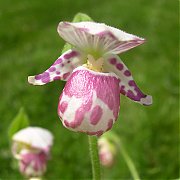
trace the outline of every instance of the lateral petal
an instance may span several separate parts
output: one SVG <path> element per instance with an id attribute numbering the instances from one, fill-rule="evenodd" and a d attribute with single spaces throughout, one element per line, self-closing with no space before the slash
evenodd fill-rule
<path id="1" fill-rule="evenodd" d="M 104 57 L 104 67 L 105 71 L 112 72 L 113 72 L 119 77 L 120 81 L 120 93 L 128 97 L 132 100 L 144 105 L 151 105 L 152 103 L 152 97 L 149 95 L 145 95 L 138 87 L 133 79 L 131 72 L 129 70 L 119 57 L 116 55 L 108 55 Z"/>
<path id="2" fill-rule="evenodd" d="M 28 77 L 28 81 L 30 84 L 37 85 L 42 85 L 46 84 L 55 80 L 64 80 L 66 81 L 69 77 L 74 69 L 79 66 L 83 64 L 83 58 L 84 60 L 82 53 L 81 54 L 78 50 L 72 49 L 70 49 L 63 54 L 55 61 L 53 65 L 44 72 L 40 74 L 34 76 L 30 76 Z"/>

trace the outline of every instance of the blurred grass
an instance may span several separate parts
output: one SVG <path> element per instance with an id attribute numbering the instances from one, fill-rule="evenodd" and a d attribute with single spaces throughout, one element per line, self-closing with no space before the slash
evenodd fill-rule
<path id="1" fill-rule="evenodd" d="M 49 164 L 48 171 L 46 175 L 46 179 L 82 179 L 91 177 L 91 170 L 90 161 L 88 157 L 88 147 L 86 135 L 71 132 L 63 127 L 57 115 L 57 110 L 58 98 L 63 88 L 64 82 L 57 81 L 42 87 L 36 87 L 28 85 L 27 80 L 27 76 L 39 73 L 49 67 L 60 54 L 64 42 L 58 35 L 56 31 L 58 23 L 62 20 L 66 20 L 70 21 L 77 12 L 83 12 L 88 14 L 95 20 L 99 22 L 103 22 L 129 32 L 147 38 L 147 43 L 126 53 L 120 55 L 132 72 L 136 81 L 143 90 L 153 96 L 154 104 L 150 107 L 145 107 L 130 101 L 126 97 L 121 97 L 121 109 L 119 119 L 113 128 L 113 131 L 120 135 L 130 155 L 134 161 L 137 168 L 142 179 L 171 179 L 178 178 L 179 174 L 179 158 L 178 148 L 179 126 L 178 122 L 179 114 L 179 95 L 178 32 L 178 3 L 175 1 L 157 0 L 147 1 L 142 0 L 116 1 L 102 0 L 104 1 L 62 0 L 47 1 L 39 0 L 35 1 L 11 0 L 4 0 L 0 2 L 0 91 L 1 98 L 0 105 L 0 179 L 22 179 L 18 172 L 13 169 L 12 160 L 9 150 L 9 144 L 7 136 L 7 128 L 11 121 L 17 113 L 20 107 L 24 106 L 30 118 L 32 125 L 45 127 L 51 130 L 55 136 L 55 144 L 52 150 L 52 158 Z M 104 178 L 113 179 L 131 179 L 130 174 L 122 158 L 121 154 L 118 155 L 116 165 L 110 169 L 103 169 L 104 174 Z"/>

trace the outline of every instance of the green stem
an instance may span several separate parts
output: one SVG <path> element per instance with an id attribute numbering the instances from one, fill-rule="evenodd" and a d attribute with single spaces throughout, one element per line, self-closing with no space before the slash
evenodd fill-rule
<path id="1" fill-rule="evenodd" d="M 118 142 L 120 150 L 125 161 L 129 169 L 134 180 L 140 180 L 140 178 L 137 171 L 135 166 L 132 160 L 128 154 L 126 150 L 123 146 L 122 142 L 120 140 L 119 143 Z"/>
<path id="2" fill-rule="evenodd" d="M 92 168 L 93 180 L 99 180 L 101 179 L 100 166 L 99 157 L 98 150 L 97 137 L 93 136 L 88 136 L 89 142 L 89 147 L 91 160 Z"/>

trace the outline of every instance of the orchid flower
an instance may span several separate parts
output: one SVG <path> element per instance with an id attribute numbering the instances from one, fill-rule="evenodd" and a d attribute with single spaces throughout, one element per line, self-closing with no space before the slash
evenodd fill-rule
<path id="1" fill-rule="evenodd" d="M 106 138 L 102 136 L 102 138 L 101 136 L 98 140 L 99 154 L 99 156 L 100 162 L 102 166 L 107 167 L 111 167 L 114 163 L 115 162 L 116 148 L 114 144 L 112 143 Z"/>
<path id="2" fill-rule="evenodd" d="M 28 177 L 39 177 L 43 175 L 46 170 L 47 161 L 49 157 L 50 153 L 50 149 L 53 143 L 53 137 L 51 133 L 47 130 L 42 128 L 36 127 L 29 127 L 24 129 L 23 129 L 14 134 L 12 138 L 13 142 L 12 148 L 12 152 L 14 156 L 19 162 L 19 169 L 22 174 Z"/>
<path id="3" fill-rule="evenodd" d="M 57 29 L 60 36 L 67 42 L 73 46 L 73 48 L 68 50 L 59 57 L 49 69 L 38 75 L 28 77 L 29 83 L 35 85 L 43 85 L 56 80 L 63 80 L 67 82 L 59 99 L 58 114 L 61 119 L 64 126 L 69 129 L 74 131 L 83 132 L 92 135 L 100 136 L 105 132 L 111 129 L 118 117 L 120 106 L 120 94 L 122 94 L 134 101 L 144 105 L 149 105 L 153 102 L 151 96 L 144 94 L 137 86 L 129 70 L 123 62 L 117 55 L 144 43 L 145 40 L 136 36 L 122 31 L 104 24 L 92 22 L 82 22 L 76 23 L 64 22 L 60 22 Z"/>

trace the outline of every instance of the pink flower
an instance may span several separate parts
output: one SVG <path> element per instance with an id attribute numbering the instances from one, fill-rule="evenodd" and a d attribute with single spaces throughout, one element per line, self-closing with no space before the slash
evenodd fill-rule
<path id="1" fill-rule="evenodd" d="M 36 127 L 30 127 L 23 129 L 14 134 L 12 138 L 13 142 L 12 147 L 12 152 L 14 156 L 19 162 L 19 169 L 22 174 L 28 177 L 38 177 L 42 176 L 45 172 L 46 171 L 47 161 L 49 158 L 50 153 L 50 149 L 53 143 L 53 137 L 51 133 L 47 130 L 42 128 Z"/>
<path id="2" fill-rule="evenodd" d="M 114 145 L 108 141 L 108 139 L 104 137 L 102 137 L 98 139 L 99 153 L 99 157 L 101 165 L 105 167 L 110 167 L 114 164 L 116 152 L 115 145 Z"/>
<path id="3" fill-rule="evenodd" d="M 62 38 L 74 47 L 60 56 L 49 69 L 39 75 L 33 76 L 29 76 L 28 79 L 29 83 L 35 85 L 43 85 L 55 80 L 63 80 L 67 81 L 64 89 L 59 99 L 58 114 L 61 119 L 64 126 L 71 130 L 99 136 L 105 132 L 111 129 L 118 117 L 120 106 L 120 94 L 122 94 L 134 101 L 144 105 L 150 105 L 152 102 L 152 97 L 143 93 L 137 86 L 130 71 L 117 55 L 130 49 L 142 44 L 145 40 L 134 35 L 129 34 L 115 28 L 103 24 L 92 22 L 82 22 L 78 23 L 60 22 L 58 28 L 58 33 Z"/>

